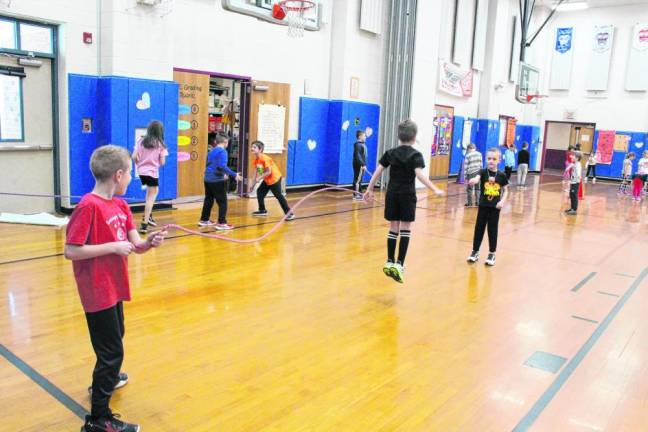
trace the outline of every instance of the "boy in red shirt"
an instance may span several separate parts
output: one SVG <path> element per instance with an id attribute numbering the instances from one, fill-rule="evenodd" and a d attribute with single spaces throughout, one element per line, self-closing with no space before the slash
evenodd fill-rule
<path id="1" fill-rule="evenodd" d="M 91 156 L 90 167 L 96 182 L 92 192 L 84 195 L 72 214 L 67 228 L 65 251 L 65 257 L 73 262 L 73 268 L 79 294 L 85 313 L 92 345 L 97 358 L 93 373 L 91 415 L 87 416 L 83 429 L 87 432 L 139 432 L 139 426 L 118 420 L 109 408 L 109 401 L 114 389 L 125 384 L 128 378 L 126 374 L 120 372 L 124 354 L 123 344 L 124 328 L 123 302 L 131 299 L 128 274 L 127 257 L 131 252 L 143 253 L 162 244 L 166 231 L 152 233 L 145 241 L 139 237 L 129 208 L 125 201 L 114 196 L 124 194 L 131 180 L 132 161 L 126 149 L 113 145 L 106 145 L 95 150 Z"/>

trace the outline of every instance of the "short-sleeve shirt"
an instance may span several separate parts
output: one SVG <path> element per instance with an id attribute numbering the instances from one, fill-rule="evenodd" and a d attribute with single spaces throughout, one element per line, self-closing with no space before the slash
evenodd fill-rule
<path id="1" fill-rule="evenodd" d="M 498 171 L 491 171 L 486 168 L 480 171 L 480 180 L 481 192 L 479 205 L 485 207 L 496 207 L 500 200 L 501 200 L 504 189 L 509 183 L 504 172 Z"/>
<path id="2" fill-rule="evenodd" d="M 92 193 L 85 194 L 74 210 L 67 226 L 66 239 L 66 245 L 95 245 L 128 240 L 128 232 L 135 229 L 131 212 L 125 201 L 118 198 L 106 199 Z M 115 254 L 111 254 L 88 259 L 73 261 L 73 268 L 79 294 L 85 312 L 95 312 L 107 309 L 122 301 L 129 301 L 131 298 L 126 257 Z"/>
<path id="3" fill-rule="evenodd" d="M 137 160 L 136 167 L 138 175 L 149 176 L 155 178 L 159 178 L 159 171 L 162 156 L 168 156 L 168 150 L 160 143 L 154 148 L 146 148 L 142 145 L 142 141 L 141 139 L 136 142 L 134 152 L 137 156 Z"/>
<path id="4" fill-rule="evenodd" d="M 648 174 L 648 158 L 641 158 L 638 163 L 638 174 L 643 175 L 644 175 Z"/>
<path id="5" fill-rule="evenodd" d="M 623 164 L 622 175 L 625 176 L 631 176 L 632 174 L 632 162 L 630 159 L 626 158 L 625 160 L 624 158 Z"/>
<path id="6" fill-rule="evenodd" d="M 391 167 L 390 169 L 389 182 L 387 191 L 394 193 L 416 193 L 415 184 L 415 168 L 424 168 L 425 164 L 422 154 L 409 145 L 399 145 L 399 146 L 389 150 L 384 153 L 379 162 L 385 168 Z"/>
<path id="7" fill-rule="evenodd" d="M 266 155 L 262 153 L 257 156 L 254 162 L 255 167 L 257 171 L 257 175 L 261 176 L 267 168 L 271 168 L 271 174 L 263 180 L 269 186 L 274 184 L 281 179 L 282 175 L 276 164 L 273 159 Z"/>

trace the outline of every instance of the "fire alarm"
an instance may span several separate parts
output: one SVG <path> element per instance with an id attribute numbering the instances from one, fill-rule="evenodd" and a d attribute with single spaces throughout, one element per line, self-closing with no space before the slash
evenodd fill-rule
<path id="1" fill-rule="evenodd" d="M 83 42 L 87 44 L 92 44 L 93 38 L 93 36 L 91 32 L 84 32 L 83 35 Z"/>

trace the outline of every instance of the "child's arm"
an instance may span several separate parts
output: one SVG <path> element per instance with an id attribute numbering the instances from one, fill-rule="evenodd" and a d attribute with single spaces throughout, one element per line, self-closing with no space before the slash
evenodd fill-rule
<path id="1" fill-rule="evenodd" d="M 501 209 L 503 208 L 503 206 L 508 198 L 509 191 L 508 190 L 508 186 L 505 186 L 501 200 L 497 203 L 496 208 Z"/>
<path id="2" fill-rule="evenodd" d="M 481 180 L 481 172 L 480 174 L 470 179 L 468 182 L 469 185 L 474 185 L 478 184 Z"/>
<path id="3" fill-rule="evenodd" d="M 444 191 L 440 189 L 431 182 L 427 176 L 423 171 L 421 168 L 415 168 L 416 177 L 423 183 L 426 187 L 435 192 L 436 195 L 440 196 L 444 195 Z"/>
<path id="4" fill-rule="evenodd" d="M 138 233 L 137 229 L 133 229 L 128 232 L 128 236 L 129 242 L 124 242 L 132 244 L 134 252 L 141 254 L 146 252 L 152 248 L 161 246 L 166 235 L 168 231 L 164 230 L 152 233 L 148 236 L 146 240 L 142 240 Z"/>
<path id="5" fill-rule="evenodd" d="M 130 241 L 122 241 L 120 242 L 113 242 L 95 245 L 80 245 L 66 244 L 64 250 L 64 255 L 66 259 L 74 261 L 89 259 L 112 254 L 116 254 L 122 256 L 127 256 L 136 248 Z"/>
<path id="6" fill-rule="evenodd" d="M 166 162 L 166 154 L 164 152 L 160 154 L 159 162 L 160 160 L 160 166 L 164 166 Z"/>
<path id="7" fill-rule="evenodd" d="M 382 173 L 385 169 L 383 165 L 379 164 L 376 169 L 365 192 L 363 197 L 365 201 L 373 199 L 374 195 L 373 191 L 376 184 Z"/>

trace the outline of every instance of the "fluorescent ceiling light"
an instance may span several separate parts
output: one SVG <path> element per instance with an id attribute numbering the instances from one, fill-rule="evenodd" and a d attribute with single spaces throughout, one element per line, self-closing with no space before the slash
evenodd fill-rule
<path id="1" fill-rule="evenodd" d="M 568 11 L 572 11 L 583 10 L 588 8 L 588 4 L 585 2 L 577 2 L 575 3 L 564 3 L 557 7 L 557 10 L 561 12 Z"/>

